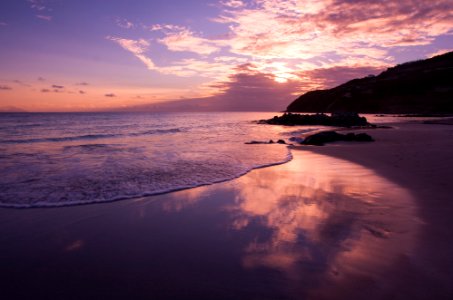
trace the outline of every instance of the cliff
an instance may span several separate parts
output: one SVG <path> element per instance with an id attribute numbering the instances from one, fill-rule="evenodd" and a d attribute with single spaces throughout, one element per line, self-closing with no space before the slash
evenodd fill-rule
<path id="1" fill-rule="evenodd" d="M 311 91 L 304 94 L 292 102 L 286 109 L 290 112 L 350 112 L 373 113 L 453 113 L 453 51 L 429 59 L 405 63 L 388 69 L 377 76 L 369 76 L 359 79 L 355 79 L 331 89 Z"/>

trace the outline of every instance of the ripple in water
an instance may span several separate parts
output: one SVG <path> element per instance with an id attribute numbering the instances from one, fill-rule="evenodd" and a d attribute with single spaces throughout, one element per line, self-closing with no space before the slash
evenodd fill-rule
<path id="1" fill-rule="evenodd" d="M 283 163 L 291 159 L 289 150 L 283 145 L 244 145 L 246 141 L 286 138 L 291 129 L 274 126 L 259 125 L 251 121 L 272 116 L 272 114 L 240 113 L 208 114 L 98 114 L 5 114 L 0 117 L 0 142 L 2 149 L 0 160 L 0 170 L 3 175 L 0 179 L 0 205 L 12 207 L 37 207 L 69 205 L 111 201 L 163 193 L 232 179 L 242 175 L 254 168 Z"/>

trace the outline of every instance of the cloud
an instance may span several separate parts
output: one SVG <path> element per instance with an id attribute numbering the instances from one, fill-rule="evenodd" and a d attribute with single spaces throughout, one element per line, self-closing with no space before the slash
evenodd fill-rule
<path id="1" fill-rule="evenodd" d="M 9 25 L 5 22 L 0 22 L 0 26 L 6 26 Z"/>
<path id="2" fill-rule="evenodd" d="M 49 1 L 45 0 L 28 0 L 26 1 L 30 4 L 30 8 L 36 11 L 36 18 L 47 21 L 52 21 L 52 16 L 48 14 L 53 11 L 52 10 L 52 9 L 48 7 L 46 3 Z"/>
<path id="3" fill-rule="evenodd" d="M 12 82 L 17 84 L 21 86 L 27 87 L 31 87 L 31 85 L 22 81 L 15 79 L 17 80 L 13 80 Z"/>
<path id="4" fill-rule="evenodd" d="M 125 29 L 130 29 L 135 27 L 135 25 L 131 22 L 126 19 L 118 18 L 117 19 L 116 17 L 115 22 L 117 25 L 118 26 Z"/>
<path id="5" fill-rule="evenodd" d="M 423 45 L 432 41 L 437 36 L 451 31 L 453 23 L 447 12 L 453 5 L 444 0 L 421 2 L 413 0 L 376 2 L 369 0 L 360 1 L 346 0 L 313 0 L 305 1 L 261 0 L 252 5 L 245 5 L 242 1 L 221 1 L 226 9 L 213 21 L 229 24 L 229 32 L 221 39 L 208 39 L 196 34 L 186 27 L 172 24 L 156 24 L 149 27 L 151 31 L 163 32 L 164 37 L 157 40 L 171 51 L 190 52 L 205 56 L 214 54 L 224 48 L 229 51 L 231 56 L 245 57 L 257 64 L 261 71 L 274 73 L 277 80 L 283 81 L 292 77 L 292 73 L 300 71 L 296 68 L 302 62 L 311 63 L 323 68 L 341 65 L 345 66 L 359 63 L 366 66 L 385 67 L 394 62 L 388 51 L 393 47 Z M 192 66 L 203 64 L 194 59 L 183 59 L 160 68 L 160 71 L 181 76 L 193 76 Z M 123 45 L 148 65 L 152 58 Z M 214 57 L 214 61 L 204 58 L 204 65 L 220 62 Z M 157 70 L 153 62 L 152 69 Z"/>
<path id="6" fill-rule="evenodd" d="M 52 88 L 45 88 L 41 89 L 41 92 L 45 93 L 49 93 L 51 92 L 56 93 L 60 93 L 64 92 L 64 89 L 65 87 L 61 85 L 55 85 L 55 84 L 50 87 Z M 70 91 L 69 91 L 68 93 L 74 93 Z"/>
<path id="7" fill-rule="evenodd" d="M 231 73 L 236 65 L 233 61 L 229 62 L 210 62 L 205 60 L 193 59 L 184 59 L 176 62 L 171 66 L 163 67 L 156 68 L 156 70 L 164 74 L 169 74 L 176 75 L 182 77 L 186 77 L 199 76 L 208 78 L 221 79 L 227 77 Z"/>
<path id="8" fill-rule="evenodd" d="M 27 0 L 28 3 L 30 3 L 30 7 L 35 10 L 40 11 L 44 11 L 49 9 L 45 6 L 45 2 L 47 1 L 41 0 Z"/>
<path id="9" fill-rule="evenodd" d="M 87 86 L 90 84 L 86 82 L 79 82 L 74 85 L 79 86 Z"/>
<path id="10" fill-rule="evenodd" d="M 438 50 L 434 52 L 428 54 L 427 57 L 428 58 L 432 58 L 432 57 L 448 53 L 449 52 L 453 51 L 452 49 L 442 49 Z"/>
<path id="11" fill-rule="evenodd" d="M 288 103 L 292 101 L 302 88 L 301 82 L 294 80 L 289 80 L 279 83 L 276 79 L 274 74 L 268 73 L 263 73 L 256 70 L 252 64 L 245 64 L 240 66 L 236 69 L 237 73 L 230 76 L 229 80 L 221 83 L 216 84 L 216 88 L 224 92 L 213 97 L 212 105 L 216 110 L 239 111 L 251 111 L 255 110 L 264 111 L 279 111 L 286 107 Z"/>
<path id="12" fill-rule="evenodd" d="M 394 1 L 390 0 L 377 1 L 371 0 L 259 0 L 247 2 L 236 0 L 222 0 L 217 6 L 221 11 L 216 17 L 208 19 L 219 27 L 225 27 L 225 32 L 217 36 L 208 36 L 180 24 L 156 24 L 144 27 L 153 38 L 130 39 L 118 37 L 106 37 L 135 56 L 150 70 L 164 74 L 182 77 L 198 77 L 204 82 L 194 88 L 206 97 L 190 103 L 205 103 L 210 95 L 219 101 L 227 96 L 245 100 L 241 93 L 251 99 L 254 93 L 267 100 L 266 95 L 260 94 L 258 87 L 272 86 L 279 91 L 278 95 L 286 99 L 288 94 L 292 95 L 313 89 L 328 88 L 354 78 L 377 73 L 397 62 L 393 54 L 403 47 L 407 49 L 429 45 L 433 50 L 435 39 L 440 36 L 453 33 L 453 19 L 450 15 L 453 5 L 452 1 L 442 0 L 425 1 L 411 0 Z M 152 43 L 163 44 L 169 52 L 178 52 L 175 60 L 156 63 L 153 58 Z"/>
<path id="13" fill-rule="evenodd" d="M 37 18 L 47 21 L 51 21 L 52 20 L 52 16 L 44 15 L 36 15 Z"/>
<path id="14" fill-rule="evenodd" d="M 324 88 L 329 88 L 355 78 L 379 73 L 383 70 L 373 67 L 359 66 L 355 67 L 351 66 L 335 66 L 331 68 L 323 68 L 313 69 L 309 71 L 293 74 L 294 77 L 282 82 L 278 81 L 275 74 L 261 72 L 258 66 L 252 63 L 247 63 L 236 66 L 231 74 L 223 81 L 210 83 L 208 88 L 217 92 L 211 96 L 202 98 L 188 98 L 161 103 L 131 107 L 126 108 L 126 110 L 137 111 L 247 111 L 280 111 L 284 109 L 299 95 L 310 90 Z"/>
<path id="15" fill-rule="evenodd" d="M 302 72 L 299 74 L 301 82 L 304 82 L 305 87 L 303 90 L 304 92 L 309 90 L 320 89 L 332 88 L 353 79 L 362 77 L 370 75 L 376 75 L 385 70 L 381 67 L 367 66 L 334 66 L 329 68 L 322 68 L 310 70 L 311 71 Z"/>
<path id="16" fill-rule="evenodd" d="M 107 39 L 111 40 L 117 43 L 125 49 L 137 55 L 137 54 L 141 54 L 145 53 L 150 45 L 150 43 L 144 39 L 134 40 L 108 36 Z"/>
<path id="17" fill-rule="evenodd" d="M 37 80 L 42 82 L 46 81 L 45 78 L 41 77 L 38 77 Z"/>
<path id="18" fill-rule="evenodd" d="M 164 31 L 162 32 L 181 31 L 186 30 L 186 27 L 173 24 L 153 24 L 153 25 L 144 28 L 148 28 L 151 31 Z"/>
<path id="19" fill-rule="evenodd" d="M 232 8 L 238 8 L 243 7 L 245 6 L 244 2 L 243 2 L 239 0 L 224 0 L 226 1 L 221 1 L 220 4 L 227 7 Z"/>
<path id="20" fill-rule="evenodd" d="M 9 86 L 4 85 L 0 85 L 0 90 L 11 90 L 13 89 Z"/>
<path id="21" fill-rule="evenodd" d="M 253 64 L 244 64 L 236 67 L 235 73 L 231 75 L 224 81 L 213 84 L 209 87 L 221 92 L 210 97 L 198 98 L 190 98 L 148 105 L 144 105 L 126 108 L 126 110 L 137 111 L 278 111 L 284 109 L 295 97 L 301 89 L 301 83 L 297 81 L 289 80 L 284 83 L 278 83 L 275 79 L 273 74 L 269 74 L 258 72 Z"/>
<path id="22" fill-rule="evenodd" d="M 192 58 L 179 60 L 168 66 L 161 67 L 156 65 L 153 61 L 147 54 L 150 44 L 147 40 L 141 39 L 136 40 L 113 37 L 107 37 L 107 39 L 115 42 L 138 58 L 141 62 L 145 64 L 149 70 L 153 70 L 165 74 L 174 75 L 182 77 L 200 76 L 203 77 L 219 79 L 223 79 L 231 73 L 231 69 L 236 66 L 238 62 L 242 61 L 240 58 L 223 56 L 218 59 L 211 62 L 207 60 L 194 59 Z"/>
<path id="23" fill-rule="evenodd" d="M 166 46 L 170 51 L 185 52 L 191 52 L 196 53 L 202 55 L 208 55 L 219 51 L 224 46 L 226 46 L 225 41 L 219 40 L 212 40 L 197 36 L 194 32 L 186 28 L 178 26 L 160 25 L 156 25 L 152 27 L 152 30 L 157 31 L 161 31 L 165 34 L 164 38 L 158 40 L 158 42 Z"/>
<path id="24" fill-rule="evenodd" d="M 342 56 L 370 56 L 370 51 L 373 52 L 373 58 L 386 59 L 388 47 L 422 45 L 429 44 L 437 36 L 452 31 L 453 21 L 449 14 L 453 7 L 450 1 L 443 0 L 433 1 L 427 1 L 405 0 L 396 2 L 388 0 L 379 2 L 368 0 L 361 1 L 345 0 L 341 1 L 325 0 L 296 1 L 270 0 L 257 1 L 257 7 L 225 11 L 218 21 L 231 23 L 231 51 L 239 54 L 270 59 L 281 58 L 288 58 L 293 59 L 326 56 L 332 52 Z"/>
<path id="25" fill-rule="evenodd" d="M 86 94 L 86 92 L 82 90 L 79 90 L 79 94 Z"/>
<path id="26" fill-rule="evenodd" d="M 103 95 L 106 97 L 116 97 L 116 95 L 112 93 L 108 93 L 108 94 Z"/>
<path id="27" fill-rule="evenodd" d="M 107 39 L 115 42 L 125 49 L 133 54 L 141 61 L 146 65 L 148 69 L 152 70 L 156 69 L 154 63 L 150 58 L 143 54 L 148 50 L 149 44 L 150 46 L 149 42 L 143 39 L 135 40 L 121 38 L 108 36 Z"/>

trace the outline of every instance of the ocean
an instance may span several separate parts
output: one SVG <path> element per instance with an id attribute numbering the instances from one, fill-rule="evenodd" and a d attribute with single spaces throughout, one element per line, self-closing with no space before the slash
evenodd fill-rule
<path id="1" fill-rule="evenodd" d="M 257 120 L 272 117 L 278 113 L 24 113 L 0 114 L 0 206 L 21 208 L 59 206 L 106 202 L 158 194 L 220 182 L 237 178 L 253 169 L 288 162 L 292 157 L 287 145 L 244 144 L 252 140 L 263 141 L 283 139 L 288 142 L 289 137 L 316 130 L 322 127 L 288 127 L 257 124 Z"/>

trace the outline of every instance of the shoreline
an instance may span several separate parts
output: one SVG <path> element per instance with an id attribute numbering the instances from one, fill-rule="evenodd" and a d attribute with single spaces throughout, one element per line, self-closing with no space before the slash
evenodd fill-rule
<path id="1" fill-rule="evenodd" d="M 294 158 L 287 163 L 267 168 L 255 169 L 243 176 L 229 181 L 155 196 L 90 205 L 27 209 L 0 208 L 0 240 L 3 266 L 0 278 L 8 288 L 4 293 L 12 299 L 51 294 L 58 297 L 93 299 L 100 295 L 114 299 L 124 299 L 127 295 L 142 300 L 153 296 L 163 299 L 213 299 L 261 298 L 266 299 L 344 299 L 357 298 L 386 299 L 425 298 L 449 299 L 453 293 L 451 285 L 453 241 L 451 232 L 453 205 L 449 200 L 449 183 L 453 178 L 451 168 L 453 161 L 449 151 L 453 145 L 453 126 L 406 123 L 394 125 L 396 129 L 359 129 L 372 135 L 376 143 L 335 143 L 324 146 L 298 146 L 290 148 Z M 428 149 L 421 142 L 421 135 L 429 145 Z M 73 284 L 79 284 L 77 291 L 72 288 Z"/>

